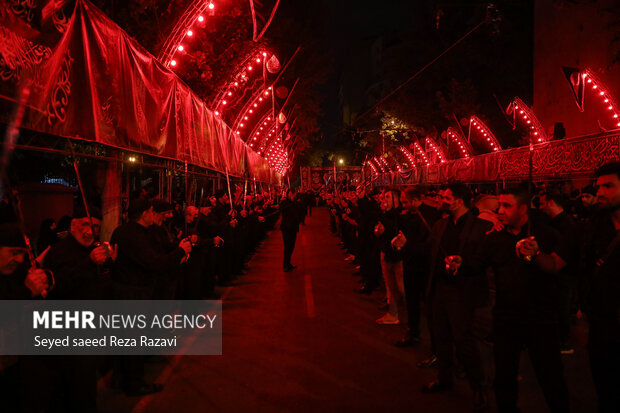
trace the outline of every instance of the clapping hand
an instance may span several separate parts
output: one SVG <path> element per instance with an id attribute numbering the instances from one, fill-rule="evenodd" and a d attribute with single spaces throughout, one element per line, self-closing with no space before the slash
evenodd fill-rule
<path id="1" fill-rule="evenodd" d="M 33 297 L 40 296 L 44 298 L 47 296 L 47 291 L 49 287 L 48 277 L 44 270 L 34 268 L 29 271 L 26 278 L 24 282 L 25 286 L 30 290 Z"/>
<path id="2" fill-rule="evenodd" d="M 399 231 L 398 235 L 392 239 L 391 244 L 394 249 L 398 251 L 399 251 L 403 248 L 407 241 L 406 237 L 405 236 L 402 232 L 403 231 Z"/>
<path id="3" fill-rule="evenodd" d="M 375 235 L 380 236 L 385 232 L 385 228 L 381 221 L 379 221 L 375 227 L 374 230 Z"/>
<path id="4" fill-rule="evenodd" d="M 445 258 L 446 270 L 452 275 L 456 275 L 458 271 L 458 270 L 462 264 L 462 257 L 458 255 L 450 255 L 452 256 L 448 256 Z"/>
<path id="5" fill-rule="evenodd" d="M 521 240 L 517 242 L 516 247 L 516 252 L 519 257 L 524 259 L 530 262 L 532 258 L 540 253 L 539 246 L 534 236 L 530 236 Z"/>

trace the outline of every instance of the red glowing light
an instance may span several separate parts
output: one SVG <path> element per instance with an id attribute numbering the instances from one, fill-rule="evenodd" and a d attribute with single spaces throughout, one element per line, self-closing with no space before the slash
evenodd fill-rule
<path id="1" fill-rule="evenodd" d="M 204 21 L 204 17 L 201 15 L 200 15 L 197 20 L 200 22 L 203 22 Z"/>
<path id="2" fill-rule="evenodd" d="M 179 45 L 177 49 L 179 50 L 177 51 L 183 51 L 184 49 L 185 48 L 181 45 Z"/>
<path id="3" fill-rule="evenodd" d="M 187 32 L 187 36 L 191 37 L 192 35 L 193 37 L 193 32 L 192 30 L 188 30 Z"/>
<path id="4" fill-rule="evenodd" d="M 176 60 L 171 60 L 170 65 L 172 66 L 176 66 L 177 63 Z"/>
<path id="5" fill-rule="evenodd" d="M 211 2 L 208 4 L 208 8 L 211 10 L 215 9 L 214 8 L 214 6 L 213 2 Z"/>

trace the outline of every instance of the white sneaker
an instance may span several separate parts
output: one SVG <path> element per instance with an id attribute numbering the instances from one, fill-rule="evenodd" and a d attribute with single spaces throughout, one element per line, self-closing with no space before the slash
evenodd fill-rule
<path id="1" fill-rule="evenodd" d="M 389 312 L 382 317 L 376 320 L 376 323 L 379 324 L 394 325 L 399 324 L 399 320 L 397 316 L 390 315 Z"/>

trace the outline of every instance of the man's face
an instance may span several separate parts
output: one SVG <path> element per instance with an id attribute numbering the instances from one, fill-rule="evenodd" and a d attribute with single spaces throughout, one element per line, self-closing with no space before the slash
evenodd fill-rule
<path id="1" fill-rule="evenodd" d="M 620 208 L 620 180 L 617 175 L 613 174 L 608 175 L 603 175 L 597 179 L 598 192 L 597 193 L 597 204 L 604 209 L 615 210 Z"/>
<path id="2" fill-rule="evenodd" d="M 147 227 L 148 226 L 153 225 L 155 216 L 155 213 L 152 206 L 149 209 L 145 210 L 142 214 L 141 219 Z"/>
<path id="3" fill-rule="evenodd" d="M 92 218 L 92 227 L 91 229 L 90 221 L 88 217 L 78 218 L 71 220 L 70 233 L 77 242 L 81 245 L 87 248 L 98 238 L 100 234 L 101 222 L 98 218 Z M 93 235 L 93 229 L 96 232 Z"/>
<path id="4" fill-rule="evenodd" d="M 158 226 L 162 226 L 165 220 L 170 218 L 173 216 L 172 211 L 163 211 L 159 212 L 155 211 L 153 213 L 153 224 Z"/>
<path id="5" fill-rule="evenodd" d="M 199 214 L 198 208 L 197 208 L 193 206 L 188 206 L 186 209 L 185 217 L 186 221 L 186 223 L 192 223 L 198 216 L 198 212 Z"/>
<path id="6" fill-rule="evenodd" d="M 596 196 L 589 193 L 582 193 L 581 196 L 581 201 L 583 206 L 588 208 L 591 207 L 597 203 L 597 199 Z"/>
<path id="7" fill-rule="evenodd" d="M 383 209 L 384 211 L 388 211 L 394 208 L 395 202 L 394 197 L 394 193 L 390 191 L 388 191 L 383 194 L 382 210 Z"/>
<path id="8" fill-rule="evenodd" d="M 401 195 L 401 204 L 403 208 L 409 211 L 415 211 L 421 205 L 422 201 L 419 199 L 414 198 L 410 199 L 405 195 L 404 191 Z"/>
<path id="9" fill-rule="evenodd" d="M 27 252 L 26 248 L 1 246 L 0 249 L 0 274 L 5 275 L 9 275 L 16 271 L 19 266 L 24 262 L 26 252 Z"/>
<path id="10" fill-rule="evenodd" d="M 405 192 L 402 192 L 401 195 L 400 199 L 402 207 L 406 210 L 410 210 L 411 208 L 409 199 L 407 197 Z"/>
<path id="11" fill-rule="evenodd" d="M 441 210 L 447 213 L 454 214 L 462 204 L 463 200 L 455 198 L 451 190 L 452 189 L 445 189 L 441 195 Z"/>
<path id="12" fill-rule="evenodd" d="M 540 210 L 546 214 L 551 216 L 552 214 L 551 207 L 551 203 L 547 198 L 545 195 L 541 195 L 539 199 L 540 199 Z"/>
<path id="13" fill-rule="evenodd" d="M 527 206 L 518 203 L 514 195 L 499 195 L 499 202 L 498 217 L 502 224 L 509 226 L 516 227 L 523 218 L 527 213 Z"/>

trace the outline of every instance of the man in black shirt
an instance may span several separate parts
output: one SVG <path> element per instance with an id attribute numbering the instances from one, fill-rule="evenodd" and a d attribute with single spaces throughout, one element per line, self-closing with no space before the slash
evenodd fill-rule
<path id="1" fill-rule="evenodd" d="M 450 389 L 453 382 L 453 354 L 455 349 L 457 357 L 465 369 L 474 395 L 474 409 L 483 409 L 487 404 L 487 397 L 483 387 L 483 376 L 481 356 L 472 330 L 475 309 L 486 304 L 488 299 L 488 288 L 483 271 L 475 265 L 475 258 L 484 236 L 491 229 L 492 224 L 477 217 L 477 211 L 469 209 L 472 196 L 471 191 L 463 184 L 452 184 L 442 193 L 442 210 L 448 212 L 449 216 L 436 222 L 432 229 L 429 237 L 430 251 L 430 271 L 426 291 L 430 299 L 435 349 L 439 368 L 439 380 L 428 383 L 422 390 L 428 394 Z"/>
<path id="2" fill-rule="evenodd" d="M 71 221 L 68 235 L 50 248 L 43 261 L 43 267 L 53 272 L 55 279 L 55 288 L 48 294 L 47 299 L 62 300 L 85 300 L 110 298 L 111 288 L 109 273 L 104 271 L 104 265 L 111 266 L 116 256 L 116 249 L 106 244 L 98 244 L 101 224 L 101 212 L 96 208 L 90 207 L 90 219 L 84 208 L 77 208 Z M 95 356 L 84 355 L 80 356 L 32 356 L 22 359 L 22 384 L 24 388 L 36 388 L 40 389 L 35 396 L 26 394 L 23 398 L 25 411 L 43 411 L 53 405 L 60 410 L 80 412 L 96 412 L 97 378 L 97 360 Z"/>
<path id="3" fill-rule="evenodd" d="M 297 233 L 299 230 L 300 217 L 299 216 L 299 209 L 295 200 L 295 194 L 292 192 L 288 192 L 283 198 L 280 204 L 281 219 L 280 228 L 282 233 L 284 248 L 283 271 L 288 272 L 296 268 L 291 262 L 291 258 L 294 250 Z"/>
<path id="4" fill-rule="evenodd" d="M 0 224 L 0 300 L 24 300 L 39 297 L 49 288 L 48 277 L 42 269 L 28 269 L 29 262 L 25 256 L 27 251 L 24 235 L 17 223 L 8 222 Z M 0 356 L 0 395 L 3 411 L 19 411 L 19 405 L 20 381 L 19 377 L 20 369 L 17 358 L 13 356 Z M 25 391 L 37 391 L 40 389 L 26 389 Z"/>
<path id="5" fill-rule="evenodd" d="M 179 264 L 191 251 L 191 243 L 188 239 L 184 239 L 172 251 L 167 254 L 160 253 L 154 248 L 148 228 L 154 223 L 154 214 L 153 207 L 149 201 L 142 199 L 136 199 L 130 204 L 129 211 L 130 222 L 119 227 L 112 233 L 111 244 L 118 246 L 118 253 L 113 273 L 115 284 L 115 298 L 122 300 L 136 300 L 153 299 L 154 288 L 157 280 L 169 276 L 168 271 L 180 271 Z M 119 358 L 119 372 L 122 389 L 129 395 L 136 396 L 159 392 L 164 387 L 159 384 L 153 383 L 146 383 L 144 379 L 144 356 L 125 356 Z"/>
<path id="6" fill-rule="evenodd" d="M 400 226 L 402 234 L 402 239 L 405 243 L 403 249 L 403 262 L 404 284 L 408 318 L 408 329 L 407 334 L 395 344 L 400 347 L 410 346 L 420 342 L 420 308 L 426 284 L 426 277 L 428 273 L 425 243 L 428 237 L 430 227 L 437 221 L 431 212 L 425 217 L 420 208 L 422 204 L 422 196 L 419 190 L 411 187 L 401 193 L 401 202 L 403 209 Z"/>
<path id="7" fill-rule="evenodd" d="M 577 263 L 575 260 L 579 255 L 579 249 L 577 245 L 577 240 L 575 236 L 576 226 L 571 216 L 565 208 L 567 202 L 563 195 L 557 191 L 548 191 L 540 195 L 540 204 L 541 210 L 551 218 L 549 225 L 555 229 L 562 236 L 564 249 L 571 248 L 571 264 L 559 272 L 558 281 L 559 288 L 558 295 L 558 309 L 561 349 L 561 354 L 573 354 L 574 350 L 570 340 L 571 334 L 571 304 L 573 300 L 573 296 L 577 283 Z"/>
<path id="8" fill-rule="evenodd" d="M 596 171 L 598 191 L 597 196 L 599 210 L 597 214 L 592 216 L 582 236 L 582 258 L 584 281 L 585 311 L 589 324 L 589 340 L 588 347 L 592 374 L 596 388 L 599 401 L 599 412 L 604 413 L 620 411 L 620 321 L 620 278 L 618 269 L 620 268 L 620 162 L 605 164 Z M 555 261 L 559 269 L 570 261 L 571 250 L 562 254 L 562 260 Z"/>
<path id="9" fill-rule="evenodd" d="M 104 264 L 111 265 L 116 258 L 116 248 L 104 243 L 97 243 L 101 226 L 101 214 L 99 210 L 91 207 L 91 215 L 90 220 L 84 208 L 77 209 L 71 221 L 69 235 L 53 246 L 45 256 L 43 266 L 54 273 L 56 282 L 54 290 L 49 295 L 49 299 L 110 299 L 111 289 L 109 274 L 102 272 Z"/>
<path id="10" fill-rule="evenodd" d="M 379 324 L 397 324 L 405 321 L 406 307 L 403 274 L 403 261 L 402 252 L 399 247 L 395 248 L 393 242 L 399 233 L 401 215 L 400 196 L 400 190 L 391 188 L 384 191 L 381 207 L 383 211 L 374 230 L 379 242 L 381 265 L 382 272 L 387 292 L 388 304 L 388 312 L 383 316 L 375 321 Z"/>
<path id="11" fill-rule="evenodd" d="M 530 219 L 528 212 L 529 194 L 521 189 L 510 189 L 500 195 L 498 216 L 504 227 L 501 231 L 493 231 L 488 235 L 481 250 L 481 262 L 482 268 L 493 267 L 496 283 L 496 300 L 493 323 L 495 371 L 495 393 L 499 412 L 517 412 L 519 358 L 523 347 L 526 346 L 539 383 L 551 412 L 568 412 L 569 398 L 561 361 L 557 306 L 558 288 L 558 274 L 553 271 L 553 262 L 558 256 L 560 238 L 558 232 L 541 222 Z"/>

